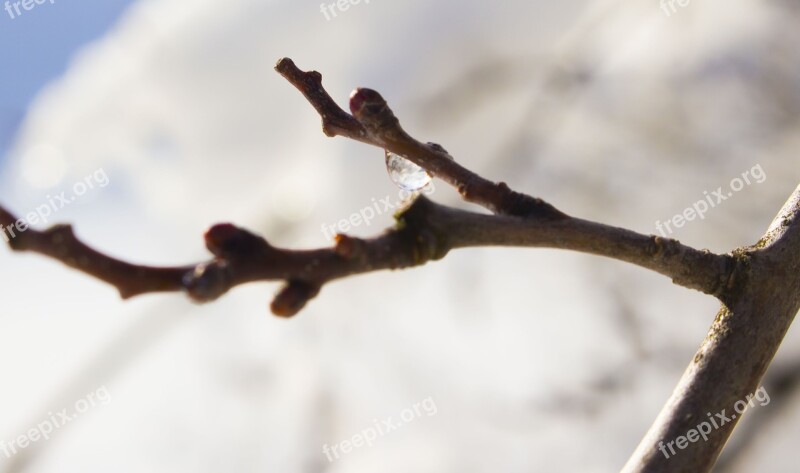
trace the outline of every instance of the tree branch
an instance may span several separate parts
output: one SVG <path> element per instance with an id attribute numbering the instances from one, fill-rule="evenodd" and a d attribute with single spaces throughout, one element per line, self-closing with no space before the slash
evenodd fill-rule
<path id="1" fill-rule="evenodd" d="M 275 69 L 301 91 L 322 117 L 324 132 L 330 136 L 342 135 L 401 154 L 457 188 L 466 199 L 494 211 L 496 215 L 480 214 L 438 205 L 421 196 L 398 215 L 397 226 L 372 239 L 360 239 L 338 234 L 334 248 L 300 251 L 275 248 L 262 238 L 230 224 L 214 225 L 205 235 L 205 244 L 215 257 L 207 262 L 179 267 L 152 267 L 127 263 L 100 253 L 78 240 L 69 226 L 57 226 L 45 231 L 27 230 L 8 241 L 12 249 L 43 254 L 115 286 L 123 298 L 154 292 L 185 291 L 192 299 L 202 302 L 214 300 L 237 285 L 258 281 L 286 281 L 271 305 L 273 313 L 286 316 L 295 315 L 327 282 L 343 277 L 379 270 L 411 267 L 442 258 L 450 249 L 483 246 L 549 247 L 579 251 L 626 261 L 668 276 L 677 284 L 726 299 L 733 267 L 731 257 L 693 249 L 671 239 L 643 235 L 627 230 L 570 217 L 540 199 L 513 191 L 503 183 L 495 184 L 461 166 L 439 145 L 421 143 L 408 135 L 380 95 L 370 89 L 356 89 L 350 100 L 352 116 L 339 108 L 324 89 L 318 72 L 303 72 L 289 59 L 281 59 Z M 8 227 L 17 222 L 15 216 L 0 207 L 0 225 Z"/>
<path id="2" fill-rule="evenodd" d="M 275 248 L 262 238 L 229 224 L 214 225 L 205 235 L 206 245 L 215 258 L 207 262 L 182 267 L 164 268 L 136 265 L 120 261 L 96 251 L 78 240 L 69 226 L 57 226 L 42 232 L 30 229 L 10 240 L 13 250 L 41 253 L 115 286 L 124 299 L 146 293 L 185 290 L 192 299 L 202 302 L 214 300 L 235 286 L 249 282 L 283 280 L 289 283 L 276 297 L 271 309 L 278 315 L 293 315 L 315 296 L 324 283 L 347 276 L 379 270 L 411 267 L 442 258 L 450 249 L 483 246 L 547 247 L 574 250 L 618 259 L 648 268 L 672 278 L 678 284 L 712 294 L 720 293 L 725 287 L 728 258 L 692 249 L 672 240 L 640 235 L 630 231 L 572 218 L 553 221 L 479 214 L 440 205 L 421 196 L 398 215 L 398 225 L 382 235 L 371 239 L 360 239 L 338 234 L 334 248 L 300 251 Z M 8 226 L 17 219 L 0 207 L 0 225 Z"/>
<path id="3" fill-rule="evenodd" d="M 705 339 L 661 412 L 624 468 L 625 473 L 644 473 L 686 471 L 709 472 L 741 416 L 735 415 L 734 407 L 738 401 L 747 402 L 755 391 L 800 308 L 800 186 L 798 186 L 769 228 L 766 234 L 756 245 L 733 252 L 737 262 L 732 279 L 733 285 L 728 302 L 721 307 Z M 694 442 L 673 454 L 661 452 L 661 446 L 686 434 L 708 419 L 708 413 L 713 416 L 724 411 L 732 419 L 710 433 L 707 441 Z"/>
<path id="4" fill-rule="evenodd" d="M 299 69 L 290 58 L 279 59 L 275 69 L 300 91 L 321 116 L 323 132 L 329 137 L 342 136 L 385 149 L 402 156 L 422 167 L 430 174 L 455 187 L 465 200 L 482 206 L 495 213 L 502 214 L 556 219 L 566 217 L 563 213 L 539 199 L 513 191 L 503 182 L 495 183 L 480 176 L 460 165 L 439 145 L 434 143 L 423 144 L 406 133 L 382 96 L 374 90 L 363 88 L 354 89 L 350 97 L 351 117 L 337 105 L 323 87 L 321 74 L 316 71 L 305 72 Z"/>

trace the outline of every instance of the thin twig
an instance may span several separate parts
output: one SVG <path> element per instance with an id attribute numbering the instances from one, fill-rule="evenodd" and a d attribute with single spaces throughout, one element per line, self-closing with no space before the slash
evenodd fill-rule
<path id="1" fill-rule="evenodd" d="M 289 58 L 278 61 L 276 70 L 303 93 L 322 118 L 324 132 L 330 136 L 343 136 L 386 149 L 406 157 L 458 189 L 464 198 L 493 211 L 495 215 L 480 214 L 438 205 L 421 196 L 398 215 L 397 226 L 372 239 L 360 239 L 338 234 L 335 247 L 302 251 L 275 248 L 262 238 L 231 224 L 214 225 L 205 235 L 206 246 L 215 257 L 207 262 L 179 267 L 155 267 L 130 264 L 102 254 L 77 239 L 70 226 L 58 226 L 42 231 L 27 229 L 8 241 L 12 249 L 40 253 L 115 286 L 123 298 L 154 292 L 185 291 L 192 299 L 202 302 L 214 300 L 237 285 L 258 281 L 284 281 L 285 285 L 277 294 L 271 306 L 273 313 L 287 316 L 296 314 L 327 282 L 347 276 L 381 270 L 411 267 L 442 258 L 451 249 L 481 246 L 507 246 L 560 248 L 609 257 L 632 263 L 668 276 L 677 284 L 726 299 L 732 267 L 732 257 L 693 249 L 675 240 L 639 234 L 632 231 L 570 217 L 540 199 L 513 191 L 504 183 L 492 183 L 460 165 L 439 145 L 419 142 L 406 133 L 383 98 L 371 89 L 355 89 L 350 100 L 351 115 L 339 108 L 322 86 L 320 73 L 300 71 Z M 14 215 L 0 207 L 0 225 L 7 227 L 18 221 Z"/>
<path id="2" fill-rule="evenodd" d="M 484 178 L 457 163 L 440 145 L 433 143 L 422 143 L 406 133 L 382 96 L 376 91 L 365 88 L 354 89 L 350 97 L 351 117 L 337 105 L 323 87 L 321 74 L 316 71 L 305 72 L 299 69 L 290 58 L 282 58 L 274 68 L 302 93 L 321 116 L 323 132 L 328 136 L 343 136 L 388 150 L 404 157 L 422 167 L 432 175 L 455 187 L 466 201 L 473 202 L 499 214 L 558 219 L 567 216 L 540 199 L 513 191 L 503 182 L 495 183 Z"/>

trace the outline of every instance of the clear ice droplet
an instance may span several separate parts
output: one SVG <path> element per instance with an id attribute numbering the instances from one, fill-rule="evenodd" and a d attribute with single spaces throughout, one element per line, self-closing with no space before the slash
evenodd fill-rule
<path id="1" fill-rule="evenodd" d="M 396 185 L 402 189 L 413 192 L 421 189 L 431 182 L 431 176 L 421 167 L 401 156 L 385 149 L 386 163 L 387 170 L 391 179 Z"/>

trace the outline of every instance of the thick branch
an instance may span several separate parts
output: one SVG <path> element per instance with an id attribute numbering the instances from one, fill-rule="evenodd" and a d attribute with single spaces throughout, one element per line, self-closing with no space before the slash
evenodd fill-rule
<path id="1" fill-rule="evenodd" d="M 557 220 L 545 220 L 467 213 L 459 215 L 448 229 L 453 247 L 496 246 L 513 246 L 559 248 L 598 255 L 625 261 L 654 271 L 671 278 L 676 284 L 725 299 L 730 288 L 730 275 L 733 269 L 733 261 L 731 257 L 693 249 L 673 239 L 642 235 L 629 230 L 571 217 Z"/>
<path id="2" fill-rule="evenodd" d="M 734 410 L 737 401 L 747 402 L 756 389 L 800 308 L 800 186 L 798 186 L 758 245 L 735 252 L 737 263 L 728 303 L 722 306 L 708 334 L 667 403 L 623 470 L 627 473 L 692 471 L 700 473 L 710 471 L 739 419 Z M 725 409 L 726 417 L 735 417 L 710 433 L 707 440 L 690 443 L 674 455 L 658 450 L 662 445 L 686 435 L 700 424 Z"/>

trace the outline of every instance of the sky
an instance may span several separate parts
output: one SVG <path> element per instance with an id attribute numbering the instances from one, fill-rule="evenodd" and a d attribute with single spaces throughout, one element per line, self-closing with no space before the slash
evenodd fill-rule
<path id="1" fill-rule="evenodd" d="M 21 15 L 17 15 L 12 2 L 6 1 L 1 5 L 4 9 L 0 14 L 0 82 L 0 137 L 0 162 L 5 161 L 7 153 L 31 101 L 42 88 L 65 72 L 73 54 L 86 44 L 102 36 L 133 0 L 71 1 L 54 0 L 52 4 L 48 1 L 27 11 L 21 9 Z M 7 4 L 11 12 L 5 10 Z"/>

